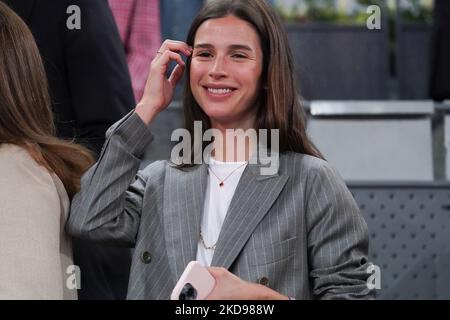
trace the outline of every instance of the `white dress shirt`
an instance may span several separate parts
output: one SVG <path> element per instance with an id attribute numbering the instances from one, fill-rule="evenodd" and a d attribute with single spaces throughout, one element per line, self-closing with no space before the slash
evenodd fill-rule
<path id="1" fill-rule="evenodd" d="M 212 247 L 216 244 L 231 201 L 243 172 L 248 162 L 222 162 L 210 158 L 209 163 L 208 175 L 203 214 L 201 226 L 201 232 L 206 246 Z M 213 256 L 215 250 L 211 249 L 207 249 L 199 238 L 197 254 L 197 260 L 206 266 L 210 266 Z M 221 181 L 223 181 L 223 186 L 219 186 Z"/>

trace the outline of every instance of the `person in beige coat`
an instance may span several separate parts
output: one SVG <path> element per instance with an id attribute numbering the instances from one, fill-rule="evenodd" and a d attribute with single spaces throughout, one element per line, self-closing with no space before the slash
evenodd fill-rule
<path id="1" fill-rule="evenodd" d="M 70 276 L 65 272 L 72 263 L 72 252 L 69 239 L 63 230 L 64 223 L 68 215 L 69 199 L 66 191 L 61 181 L 56 175 L 37 163 L 24 148 L 10 144 L 1 144 L 0 149 L 0 251 L 1 258 L 0 267 L 0 299 L 76 299 L 76 290 L 70 290 L 65 284 Z"/>
<path id="2" fill-rule="evenodd" d="M 77 299 L 76 287 L 77 279 L 73 279 L 74 273 L 70 240 L 65 232 L 64 227 L 68 214 L 71 199 L 79 188 L 80 178 L 84 171 L 92 164 L 93 160 L 89 152 L 82 147 L 56 138 L 44 68 L 33 37 L 23 21 L 0 1 L 0 184 L 0 299 Z"/>

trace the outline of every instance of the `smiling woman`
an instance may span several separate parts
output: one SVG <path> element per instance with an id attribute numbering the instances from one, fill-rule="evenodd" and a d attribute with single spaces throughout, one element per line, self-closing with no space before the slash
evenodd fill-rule
<path id="1" fill-rule="evenodd" d="M 194 50 L 190 66 L 190 86 L 195 100 L 210 119 L 212 127 L 221 130 L 229 128 L 241 128 L 245 130 L 253 128 L 256 118 L 257 108 L 255 101 L 261 89 L 261 79 L 263 64 L 263 55 L 258 34 L 251 24 L 234 16 L 228 16 L 223 18 L 208 20 L 201 25 L 197 31 L 195 39 Z"/>
<path id="2" fill-rule="evenodd" d="M 168 299 L 172 289 L 190 261 L 197 260 L 208 266 L 216 284 L 208 299 L 353 299 L 371 298 L 373 293 L 367 285 L 369 263 L 367 258 L 368 242 L 367 227 L 352 196 L 339 175 L 325 162 L 306 134 L 304 117 L 296 89 L 293 61 L 286 34 L 278 16 L 264 0 L 218 0 L 208 2 L 192 23 L 186 42 L 165 40 L 152 64 L 144 95 L 134 111 L 110 129 L 108 140 L 99 161 L 83 178 L 81 191 L 74 200 L 67 228 L 72 234 L 94 240 L 135 247 L 128 291 L 128 299 Z M 173 96 L 175 86 L 185 71 L 187 76 L 184 101 L 186 126 L 192 137 L 212 129 L 221 134 L 220 144 L 214 139 L 206 163 L 176 165 L 162 161 L 156 162 L 139 171 L 140 159 L 153 138 L 148 127 L 156 116 L 168 106 Z M 264 171 L 265 160 L 254 147 L 267 149 L 269 154 L 277 153 L 263 136 L 255 134 L 258 144 L 233 134 L 233 141 L 227 140 L 227 129 L 232 129 L 244 136 L 247 130 L 278 131 L 279 165 L 273 173 Z M 208 151 L 205 145 L 193 143 L 192 150 Z M 177 65 L 170 76 L 166 76 L 169 64 L 174 61 Z M 237 158 L 232 157 L 235 152 L 234 138 L 239 142 Z M 182 55 L 187 56 L 187 63 L 183 62 Z"/>

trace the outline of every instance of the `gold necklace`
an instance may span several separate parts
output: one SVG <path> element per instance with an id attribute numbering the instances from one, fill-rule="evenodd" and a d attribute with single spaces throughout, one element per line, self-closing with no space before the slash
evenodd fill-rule
<path id="1" fill-rule="evenodd" d="M 244 163 L 235 169 L 223 179 L 220 179 L 216 174 L 211 168 L 208 164 L 208 168 L 211 172 L 216 177 L 219 182 L 219 186 L 222 187 L 224 186 L 224 182 L 233 174 L 239 169 L 248 163 L 246 162 Z"/>
<path id="2" fill-rule="evenodd" d="M 216 248 L 217 241 L 214 245 L 210 246 L 207 245 L 203 237 L 201 229 L 200 230 L 200 240 L 203 246 L 206 250 L 215 250 Z"/>

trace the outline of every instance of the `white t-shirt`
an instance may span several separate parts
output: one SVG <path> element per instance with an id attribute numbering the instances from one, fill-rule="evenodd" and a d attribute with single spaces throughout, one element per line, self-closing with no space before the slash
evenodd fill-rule
<path id="1" fill-rule="evenodd" d="M 248 162 L 221 162 L 210 158 L 209 162 L 208 177 L 201 227 L 201 232 L 207 247 L 211 247 L 216 244 L 231 201 L 243 172 Z M 199 238 L 196 260 L 206 266 L 210 266 L 215 251 L 211 249 L 206 249 L 201 240 Z M 220 180 L 224 180 L 222 188 L 220 185 Z"/>

